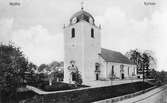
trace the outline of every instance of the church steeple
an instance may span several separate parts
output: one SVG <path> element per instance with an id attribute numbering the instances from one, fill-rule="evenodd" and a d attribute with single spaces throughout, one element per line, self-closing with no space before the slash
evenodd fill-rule
<path id="1" fill-rule="evenodd" d="M 81 4 L 81 10 L 75 13 L 70 19 L 70 24 L 74 24 L 79 22 L 83 20 L 89 23 L 94 25 L 94 20 L 95 22 L 94 18 L 91 14 L 84 10 L 84 6 L 82 5 L 84 5 L 82 1 Z"/>
<path id="2" fill-rule="evenodd" d="M 93 81 L 94 79 L 95 81 L 95 65 L 98 61 L 98 55 L 101 51 L 100 42 L 100 30 L 94 23 L 94 18 L 91 14 L 87 12 L 83 6 L 83 1 L 81 4 L 80 10 L 72 15 L 70 19 L 70 25 L 64 28 L 64 65 L 65 63 L 64 72 L 64 81 L 68 83 L 69 83 L 74 80 L 72 79 L 73 77 L 72 72 L 74 72 L 74 70 L 67 69 L 69 68 L 67 67 L 74 65 L 69 62 L 71 61 L 75 61 L 75 63 L 74 67 L 77 67 L 78 71 L 81 73 L 81 77 L 83 81 L 83 83 L 89 80 Z"/>

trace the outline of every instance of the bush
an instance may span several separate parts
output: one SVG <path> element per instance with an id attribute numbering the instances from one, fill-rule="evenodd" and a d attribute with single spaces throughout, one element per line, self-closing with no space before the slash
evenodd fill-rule
<path id="1" fill-rule="evenodd" d="M 41 88 L 45 91 L 58 91 L 62 90 L 75 89 L 76 88 L 75 85 L 63 83 L 54 83 L 54 84 L 50 86 L 51 85 L 45 85 L 44 88 Z"/>
<path id="2" fill-rule="evenodd" d="M 53 81 L 52 85 L 50 86 L 48 82 L 46 81 L 42 81 L 37 83 L 32 84 L 32 86 L 36 87 L 44 91 L 55 91 L 66 90 L 75 89 L 83 87 L 89 87 L 85 85 L 78 85 L 77 88 L 75 84 L 70 84 L 59 82 Z"/>
<path id="3" fill-rule="evenodd" d="M 75 78 L 74 82 L 75 80 L 75 84 L 76 86 L 80 86 L 81 85 L 83 81 L 82 80 L 81 75 L 78 70 L 75 72 L 74 71 Z"/>
<path id="4" fill-rule="evenodd" d="M 41 89 L 45 91 L 55 91 L 66 90 L 75 89 L 83 87 L 89 87 L 84 85 L 78 85 L 77 88 L 75 84 L 70 84 L 59 82 L 54 82 L 52 86 L 48 85 L 46 85 L 42 88 Z"/>

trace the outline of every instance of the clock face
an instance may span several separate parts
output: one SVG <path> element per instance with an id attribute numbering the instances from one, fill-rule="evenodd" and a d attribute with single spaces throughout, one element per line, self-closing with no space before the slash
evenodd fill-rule
<path id="1" fill-rule="evenodd" d="M 92 25 L 93 23 L 93 19 L 91 18 L 89 18 L 89 21 Z"/>
<path id="2" fill-rule="evenodd" d="M 75 16 L 72 20 L 72 22 L 73 24 L 77 22 L 77 18 Z"/>

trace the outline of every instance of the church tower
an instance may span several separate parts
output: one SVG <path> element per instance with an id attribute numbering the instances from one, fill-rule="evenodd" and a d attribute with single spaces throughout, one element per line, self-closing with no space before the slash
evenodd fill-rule
<path id="1" fill-rule="evenodd" d="M 75 78 L 73 75 L 73 72 L 76 72 L 77 69 L 81 75 L 82 81 L 83 79 L 83 84 L 89 81 L 93 81 L 97 79 L 95 72 L 97 65 L 98 62 L 99 64 L 99 54 L 101 51 L 101 44 L 100 27 L 98 27 L 95 25 L 95 21 L 92 15 L 84 10 L 83 7 L 82 7 L 80 11 L 76 12 L 70 19 L 70 21 L 69 25 L 64 27 L 64 82 L 70 83 L 74 83 L 73 82 Z"/>

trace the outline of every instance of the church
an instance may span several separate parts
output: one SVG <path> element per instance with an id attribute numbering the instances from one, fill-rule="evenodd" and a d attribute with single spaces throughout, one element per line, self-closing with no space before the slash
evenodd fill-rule
<path id="1" fill-rule="evenodd" d="M 124 79 L 135 78 L 137 74 L 136 65 L 131 62 L 126 56 L 119 52 L 102 48 L 101 45 L 101 27 L 96 25 L 94 17 L 89 13 L 83 9 L 83 7 L 82 6 L 81 10 L 75 13 L 71 17 L 69 21 L 69 24 L 63 28 L 64 30 L 64 82 L 69 83 L 73 83 L 74 78 L 73 73 L 74 72 L 79 71 L 79 74 L 80 72 L 83 83 L 84 84 L 85 84 L 89 82 L 95 81 L 117 79 Z"/>

